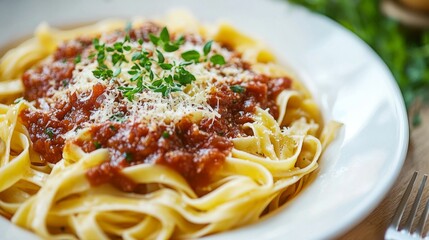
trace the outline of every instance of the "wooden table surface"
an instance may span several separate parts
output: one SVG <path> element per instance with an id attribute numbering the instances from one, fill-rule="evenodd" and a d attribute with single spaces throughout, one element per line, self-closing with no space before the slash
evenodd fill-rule
<path id="1" fill-rule="evenodd" d="M 413 190 L 413 194 L 409 200 L 404 216 L 408 216 L 413 197 L 414 197 L 417 191 L 417 187 L 422 179 L 423 173 L 429 174 L 429 107 L 425 107 L 421 113 L 422 121 L 420 126 L 410 129 L 410 142 L 407 157 L 399 176 L 394 185 L 383 200 L 372 213 L 356 226 L 355 226 L 348 232 L 339 238 L 340 240 L 351 239 L 384 239 L 384 233 L 390 223 L 396 209 L 408 183 L 414 171 L 420 171 Z M 429 189 L 427 186 L 423 194 L 420 212 L 421 212 L 429 196 Z M 426 232 L 428 229 L 428 223 L 426 226 Z"/>

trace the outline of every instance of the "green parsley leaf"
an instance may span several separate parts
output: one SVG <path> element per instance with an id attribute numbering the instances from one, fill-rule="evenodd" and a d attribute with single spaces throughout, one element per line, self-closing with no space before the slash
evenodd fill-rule
<path id="1" fill-rule="evenodd" d="M 205 56 L 207 56 L 211 50 L 211 48 L 213 41 L 211 41 L 213 40 L 209 41 L 204 45 L 203 50 Z"/>
<path id="2" fill-rule="evenodd" d="M 112 61 L 113 65 L 116 65 L 122 58 L 122 56 L 120 54 L 116 53 L 115 52 L 112 56 Z"/>
<path id="3" fill-rule="evenodd" d="M 165 59 L 162 53 L 157 49 L 156 50 L 158 59 L 158 63 L 162 63 L 166 60 Z"/>
<path id="4" fill-rule="evenodd" d="M 125 123 L 126 118 L 125 120 L 125 116 L 123 112 L 119 112 L 115 114 L 110 117 L 110 120 L 117 122 L 123 123 L 124 121 Z"/>
<path id="5" fill-rule="evenodd" d="M 167 28 L 165 27 L 164 27 L 161 32 L 159 37 L 156 36 L 152 34 L 149 34 L 149 38 L 150 40 L 154 45 L 162 47 L 164 51 L 169 52 L 173 52 L 179 49 L 179 46 L 185 42 L 184 37 L 182 36 L 175 41 L 173 43 L 170 39 L 170 35 Z"/>
<path id="6" fill-rule="evenodd" d="M 160 39 L 154 35 L 153 34 L 149 34 L 149 38 L 152 43 L 157 46 L 159 42 Z"/>
<path id="7" fill-rule="evenodd" d="M 115 42 L 113 46 L 116 51 L 122 52 L 123 44 L 123 42 Z"/>
<path id="8" fill-rule="evenodd" d="M 103 65 L 106 58 L 106 56 L 104 50 L 103 51 L 99 51 L 97 54 L 97 62 L 101 65 L 102 63 Z"/>
<path id="9" fill-rule="evenodd" d="M 81 62 L 81 55 L 77 55 L 74 60 L 74 63 L 77 64 Z"/>
<path id="10" fill-rule="evenodd" d="M 175 80 L 179 82 L 182 86 L 184 86 L 191 83 L 196 80 L 195 76 L 193 75 L 183 67 L 180 67 L 179 65 L 177 74 L 175 74 L 174 79 Z"/>
<path id="11" fill-rule="evenodd" d="M 179 49 L 179 46 L 177 45 L 172 44 L 168 43 L 166 43 L 163 48 L 166 52 L 173 52 Z"/>
<path id="12" fill-rule="evenodd" d="M 113 131 L 117 131 L 116 127 L 114 125 L 110 125 L 109 128 L 109 129 Z"/>
<path id="13" fill-rule="evenodd" d="M 130 81 L 134 82 L 135 81 L 140 80 L 138 79 L 142 79 L 142 77 L 139 71 L 137 74 L 133 75 L 130 79 Z"/>
<path id="14" fill-rule="evenodd" d="M 96 149 L 100 149 L 102 146 L 100 142 L 96 141 L 92 143 L 94 144 L 94 146 Z"/>
<path id="15" fill-rule="evenodd" d="M 170 90 L 166 87 L 168 86 L 162 85 L 157 88 L 152 89 L 154 90 L 152 91 L 157 92 L 163 93 L 162 94 L 164 97 L 168 95 L 170 92 Z"/>
<path id="16" fill-rule="evenodd" d="M 69 85 L 69 81 L 65 79 L 61 81 L 63 82 L 62 83 L 63 87 L 67 87 Z"/>
<path id="17" fill-rule="evenodd" d="M 231 87 L 230 85 L 230 89 L 234 92 L 237 93 L 242 93 L 246 90 L 245 87 L 238 85 L 233 85 Z"/>
<path id="18" fill-rule="evenodd" d="M 164 131 L 162 134 L 162 137 L 166 139 L 170 137 L 170 135 L 168 131 Z"/>
<path id="19" fill-rule="evenodd" d="M 131 50 L 131 46 L 123 46 L 123 49 L 126 51 L 130 51 Z"/>
<path id="20" fill-rule="evenodd" d="M 143 58 L 143 54 L 140 52 L 136 52 L 132 55 L 132 59 L 130 60 L 135 61 L 142 59 Z"/>
<path id="21" fill-rule="evenodd" d="M 216 54 L 217 55 L 213 55 L 210 59 L 211 62 L 215 65 L 224 65 L 226 63 L 224 57 L 222 55 Z"/>
<path id="22" fill-rule="evenodd" d="M 165 43 L 168 43 L 170 40 L 170 36 L 167 28 L 165 27 L 164 27 L 161 32 L 160 35 L 159 39 Z"/>
<path id="23" fill-rule="evenodd" d="M 200 54 L 198 51 L 194 50 L 191 50 L 184 52 L 181 54 L 182 58 L 186 61 L 192 61 L 199 62 Z"/>
<path id="24" fill-rule="evenodd" d="M 194 62 L 190 61 L 185 61 L 187 62 L 182 62 L 178 65 L 181 66 L 187 66 L 192 64 Z"/>
<path id="25" fill-rule="evenodd" d="M 96 67 L 96 70 L 92 71 L 92 72 L 94 76 L 95 77 L 99 79 L 105 80 L 110 79 L 113 75 L 113 71 L 107 68 L 107 66 L 103 65 Z"/>
<path id="26" fill-rule="evenodd" d="M 152 86 L 158 87 L 161 86 L 163 82 L 162 79 L 160 79 L 152 82 Z"/>
<path id="27" fill-rule="evenodd" d="M 98 52 L 99 48 L 100 44 L 99 45 L 99 40 L 100 39 L 96 38 L 92 40 L 94 41 L 92 42 L 94 46 L 94 47 Z"/>
<path id="28" fill-rule="evenodd" d="M 124 155 L 125 160 L 129 163 L 133 160 L 133 156 L 132 153 L 126 152 Z"/>
<path id="29" fill-rule="evenodd" d="M 130 42 L 130 37 L 128 33 L 127 33 L 124 39 L 124 43 L 129 42 Z"/>
<path id="30" fill-rule="evenodd" d="M 128 74 L 133 75 L 137 74 L 139 72 L 135 70 L 131 70 L 127 72 Z"/>
<path id="31" fill-rule="evenodd" d="M 171 70 L 173 66 L 172 64 L 164 63 L 160 63 L 159 66 L 164 70 Z"/>
<path id="32" fill-rule="evenodd" d="M 51 140 L 54 136 L 54 129 L 50 127 L 47 127 L 45 130 L 45 135 L 46 133 Z"/>

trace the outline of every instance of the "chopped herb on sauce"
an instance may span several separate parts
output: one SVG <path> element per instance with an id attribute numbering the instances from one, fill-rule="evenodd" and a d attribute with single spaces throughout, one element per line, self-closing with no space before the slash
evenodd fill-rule
<path id="1" fill-rule="evenodd" d="M 81 55 L 79 55 L 75 57 L 74 62 L 76 64 L 80 63 L 81 61 Z"/>
<path id="2" fill-rule="evenodd" d="M 125 155 L 125 159 L 127 162 L 131 162 L 133 159 L 132 153 L 126 152 Z"/>
<path id="3" fill-rule="evenodd" d="M 122 123 L 123 122 L 125 122 L 125 117 L 124 113 L 120 112 L 118 113 L 117 113 L 111 116 L 110 119 L 110 120 Z"/>
<path id="4" fill-rule="evenodd" d="M 170 135 L 168 131 L 164 131 L 162 134 L 162 137 L 166 139 L 170 137 Z"/>
<path id="5" fill-rule="evenodd" d="M 139 50 L 132 54 L 131 61 L 133 65 L 127 72 L 130 76 L 129 80 L 132 84 L 124 84 L 118 88 L 129 101 L 133 101 L 135 94 L 143 92 L 146 89 L 161 93 L 164 98 L 173 92 L 182 91 L 182 87 L 195 81 L 196 77 L 184 67 L 191 64 L 200 62 L 201 54 L 196 50 L 190 50 L 182 53 L 181 57 L 186 61 L 182 62 L 167 62 L 161 49 L 166 52 L 175 52 L 186 39 L 182 36 L 175 40 L 172 40 L 167 28 L 165 26 L 158 36 L 149 33 L 149 38 L 152 43 L 159 48 L 155 48 L 154 52 L 150 53 L 144 49 L 136 48 Z M 92 54 L 97 57 L 98 66 L 92 73 L 97 79 L 108 80 L 118 76 L 122 73 L 121 64 L 129 61 L 124 53 L 126 51 L 133 51 L 131 47 L 124 44 L 131 40 L 118 41 L 112 44 L 101 43 L 96 37 L 93 41 L 93 45 L 96 52 Z M 204 61 L 210 60 L 214 65 L 221 65 L 225 64 L 225 60 L 222 55 L 216 54 L 208 58 L 208 55 L 211 50 L 213 41 L 209 41 L 203 46 Z M 157 66 L 163 70 L 163 73 L 159 75 L 153 72 L 153 65 Z M 110 60 L 115 69 L 110 69 L 105 62 Z M 127 24 L 126 35 L 130 30 Z M 143 40 L 139 38 L 139 43 L 142 44 Z"/>
<path id="6" fill-rule="evenodd" d="M 45 135 L 46 133 L 51 140 L 54 136 L 54 129 L 50 127 L 49 127 L 45 129 Z"/>
<path id="7" fill-rule="evenodd" d="M 93 143 L 95 148 L 98 149 L 100 149 L 102 146 L 100 142 L 96 141 Z"/>
<path id="8" fill-rule="evenodd" d="M 237 93 L 241 93 L 245 92 L 245 88 L 243 86 L 237 85 L 233 85 L 231 86 L 230 87 L 230 88 L 233 92 Z"/>

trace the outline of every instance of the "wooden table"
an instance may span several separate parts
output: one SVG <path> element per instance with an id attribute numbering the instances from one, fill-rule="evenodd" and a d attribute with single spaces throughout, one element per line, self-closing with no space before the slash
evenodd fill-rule
<path id="1" fill-rule="evenodd" d="M 408 216 L 413 197 L 414 197 L 417 191 L 417 187 L 420 183 L 423 174 L 421 173 L 429 174 L 429 107 L 425 107 L 421 113 L 422 121 L 421 125 L 410 130 L 410 140 L 408 152 L 404 165 L 397 180 L 392 188 L 381 203 L 376 208 L 373 212 L 360 223 L 354 227 L 347 233 L 339 238 L 340 240 L 351 239 L 384 239 L 384 234 L 387 228 L 390 223 L 396 209 L 408 183 L 414 171 L 418 170 L 420 173 L 417 178 L 413 191 L 414 195 L 411 196 L 406 210 L 404 216 Z M 421 205 L 422 210 L 429 196 L 429 189 L 427 186 L 424 192 Z M 428 223 L 426 229 L 428 229 Z"/>

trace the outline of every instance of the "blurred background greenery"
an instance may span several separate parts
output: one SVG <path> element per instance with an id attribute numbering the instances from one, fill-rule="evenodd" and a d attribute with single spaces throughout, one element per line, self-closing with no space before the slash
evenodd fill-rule
<path id="1" fill-rule="evenodd" d="M 289 0 L 289 2 L 305 6 L 311 10 L 327 16 L 331 18 L 355 33 L 375 50 L 389 67 L 395 77 L 401 90 L 408 110 L 421 103 L 428 103 L 429 95 L 429 30 L 418 29 L 403 25 L 398 21 L 383 14 L 380 8 L 380 0 Z M 411 119 L 414 125 L 418 125 L 420 121 L 418 111 L 413 111 Z"/>

